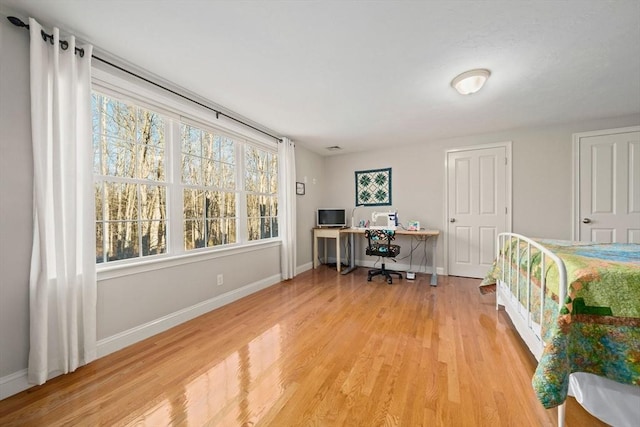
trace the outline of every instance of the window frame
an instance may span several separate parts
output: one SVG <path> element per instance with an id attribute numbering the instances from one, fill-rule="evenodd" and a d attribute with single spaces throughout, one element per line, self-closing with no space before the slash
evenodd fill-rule
<path id="1" fill-rule="evenodd" d="M 162 116 L 167 122 L 165 133 L 165 181 L 161 184 L 166 185 L 167 226 L 166 253 L 153 255 L 141 256 L 108 262 L 96 263 L 99 280 L 121 276 L 215 258 L 249 252 L 259 249 L 281 245 L 281 236 L 248 241 L 247 232 L 246 192 L 244 186 L 244 155 L 247 144 L 278 155 L 277 142 L 245 127 L 224 118 L 218 119 L 213 112 L 146 84 L 142 84 L 138 79 L 118 73 L 111 72 L 94 65 L 92 69 L 92 93 L 97 92 L 111 98 L 126 102 L 152 111 Z M 181 124 L 193 126 L 203 130 L 231 138 L 235 143 L 236 169 L 235 173 L 236 185 L 236 229 L 237 242 L 224 245 L 185 250 L 184 245 L 183 191 L 181 164 Z M 277 186 L 281 188 L 281 177 L 278 175 Z M 273 195 L 280 200 L 280 193 Z M 276 218 L 280 223 L 280 214 Z"/>

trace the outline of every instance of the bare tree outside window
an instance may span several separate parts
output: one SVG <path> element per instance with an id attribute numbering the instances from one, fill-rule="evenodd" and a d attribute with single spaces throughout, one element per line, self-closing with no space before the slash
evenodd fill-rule
<path id="1" fill-rule="evenodd" d="M 96 222 L 96 259 L 98 263 L 164 253 L 167 249 L 167 202 L 165 167 L 165 120 L 157 113 L 95 93 L 92 98 L 94 162 Z"/>
<path id="2" fill-rule="evenodd" d="M 93 133 L 93 155 L 96 231 L 96 263 L 104 263 L 139 259 L 150 256 L 178 254 L 278 237 L 278 160 L 276 150 L 235 136 L 213 126 L 196 126 L 171 117 L 114 96 L 93 92 L 92 97 Z"/>
<path id="3" fill-rule="evenodd" d="M 189 250 L 237 243 L 237 217 L 236 148 L 235 142 L 231 138 L 209 132 L 186 124 L 181 124 L 181 149 L 184 225 L 184 250 Z"/>
<path id="4" fill-rule="evenodd" d="M 245 152 L 245 183 L 246 199 L 248 240 L 255 240 L 278 237 L 278 202 L 277 187 L 278 159 L 276 153 L 247 145 Z"/>

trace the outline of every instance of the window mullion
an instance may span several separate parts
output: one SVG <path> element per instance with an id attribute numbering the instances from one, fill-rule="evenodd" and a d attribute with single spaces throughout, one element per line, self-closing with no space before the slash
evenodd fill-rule
<path id="1" fill-rule="evenodd" d="M 247 221 L 247 192 L 245 186 L 244 178 L 246 165 L 245 158 L 246 142 L 242 141 L 237 143 L 236 152 L 237 163 L 236 172 L 236 180 L 237 184 L 236 189 L 236 193 L 238 198 L 237 205 L 237 217 L 238 239 L 239 243 L 246 243 L 248 240 Z"/>
<path id="2" fill-rule="evenodd" d="M 184 237 L 183 188 L 181 179 L 182 175 L 181 170 L 181 141 L 180 126 L 178 122 L 170 119 L 169 124 L 168 140 L 166 144 L 168 160 L 170 167 L 168 179 L 169 202 L 168 223 L 168 242 L 171 254 L 179 254 L 184 252 Z"/>

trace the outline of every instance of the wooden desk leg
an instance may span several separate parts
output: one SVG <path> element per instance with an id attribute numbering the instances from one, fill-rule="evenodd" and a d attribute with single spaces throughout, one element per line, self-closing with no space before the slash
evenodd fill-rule
<path id="1" fill-rule="evenodd" d="M 341 268 L 341 259 L 340 246 L 341 248 L 340 241 L 340 234 L 339 231 L 336 237 L 336 268 L 338 273 L 340 272 Z"/>
<path id="2" fill-rule="evenodd" d="M 324 255 L 322 263 L 324 264 L 328 263 L 327 248 L 327 242 L 326 237 L 323 237 L 323 245 Z"/>
<path id="3" fill-rule="evenodd" d="M 318 266 L 318 239 L 314 232 L 313 241 L 313 267 L 315 270 Z"/>
<path id="4" fill-rule="evenodd" d="M 431 237 L 432 241 L 432 274 L 430 284 L 432 286 L 437 286 L 437 271 L 436 254 L 436 250 L 437 236 L 433 236 Z"/>

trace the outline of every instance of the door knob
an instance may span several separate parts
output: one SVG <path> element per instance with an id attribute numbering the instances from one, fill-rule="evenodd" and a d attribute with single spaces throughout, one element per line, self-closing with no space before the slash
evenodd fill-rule
<path id="1" fill-rule="evenodd" d="M 453 223 L 457 220 L 455 218 L 451 218 L 450 221 L 452 223 Z"/>
<path id="2" fill-rule="evenodd" d="M 585 218 L 581 221 L 586 224 L 592 223 L 591 222 L 590 218 Z"/>

